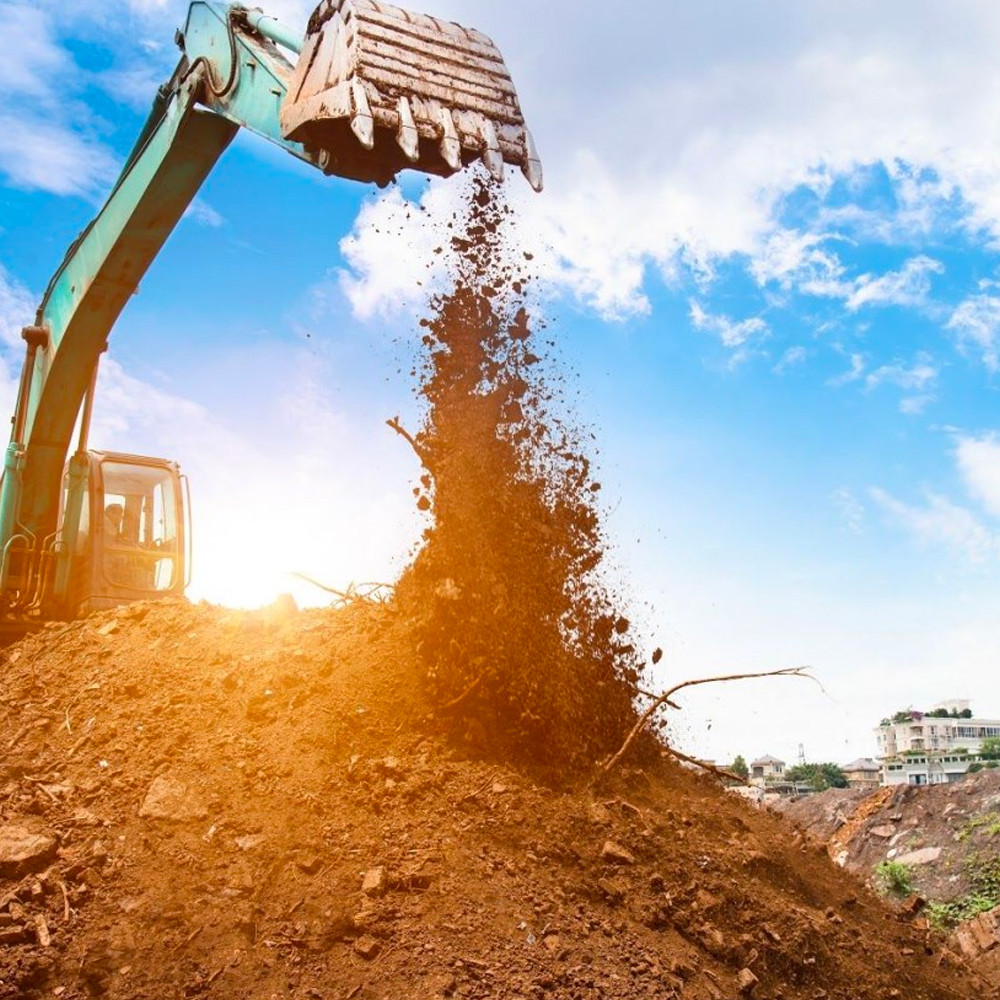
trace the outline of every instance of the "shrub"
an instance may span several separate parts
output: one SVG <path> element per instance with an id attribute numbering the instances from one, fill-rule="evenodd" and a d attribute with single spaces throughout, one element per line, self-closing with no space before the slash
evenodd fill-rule
<path id="1" fill-rule="evenodd" d="M 913 893 L 912 872 L 909 866 L 895 861 L 884 861 L 875 866 L 875 878 L 878 888 L 886 894 L 901 896 L 907 896 Z"/>

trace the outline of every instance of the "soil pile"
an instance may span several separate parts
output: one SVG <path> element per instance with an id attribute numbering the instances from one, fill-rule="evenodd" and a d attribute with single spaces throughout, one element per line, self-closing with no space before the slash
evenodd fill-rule
<path id="1" fill-rule="evenodd" d="M 710 781 L 663 761 L 597 789 L 573 777 L 556 786 L 524 765 L 512 766 L 447 731 L 431 711 L 406 616 L 396 608 L 359 602 L 341 611 L 242 613 L 185 604 L 139 605 L 43 632 L 4 652 L 0 706 L 0 998 L 173 1000 L 186 997 L 387 1000 L 399 998 L 604 998 L 914 1000 L 985 995 L 918 926 L 901 919 L 777 817 L 754 810 Z"/>
<path id="2" fill-rule="evenodd" d="M 511 214 L 503 200 L 503 188 L 481 178 L 474 183 L 467 214 L 454 219 L 449 268 L 455 287 L 433 303 L 433 315 L 423 322 L 426 357 L 420 391 L 427 404 L 427 418 L 412 443 L 426 471 L 417 494 L 419 507 L 434 515 L 420 552 L 397 586 L 400 608 L 411 618 L 433 701 L 474 720 L 484 739 L 505 745 L 510 753 L 572 766 L 586 765 L 617 750 L 635 719 L 633 704 L 642 663 L 629 636 L 630 626 L 599 577 L 604 545 L 595 499 L 600 491 L 577 435 L 562 415 L 558 375 L 547 377 L 525 303 L 527 255 L 510 245 L 505 230 Z"/>
<path id="3" fill-rule="evenodd" d="M 975 883 L 977 867 L 994 866 L 996 905 L 1000 905 L 1000 771 L 982 771 L 952 784 L 924 786 L 903 785 L 881 788 L 869 793 L 836 789 L 775 804 L 777 808 L 827 847 L 834 861 L 865 878 L 872 879 L 878 866 L 887 860 L 907 867 L 912 888 L 928 901 L 951 904 L 979 891 Z"/>

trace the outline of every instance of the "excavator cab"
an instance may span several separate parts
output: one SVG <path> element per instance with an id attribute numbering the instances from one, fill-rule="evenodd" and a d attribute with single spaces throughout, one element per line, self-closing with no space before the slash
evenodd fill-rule
<path id="1" fill-rule="evenodd" d="M 89 451 L 75 456 L 66 466 L 60 524 L 60 558 L 55 578 L 55 589 L 63 598 L 69 614 L 74 616 L 136 600 L 183 594 L 189 568 L 188 549 L 189 532 L 186 481 L 173 461 L 116 453 Z"/>

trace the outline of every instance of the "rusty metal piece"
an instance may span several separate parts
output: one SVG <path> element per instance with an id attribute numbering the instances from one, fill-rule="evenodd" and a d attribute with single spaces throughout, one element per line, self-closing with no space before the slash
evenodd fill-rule
<path id="1" fill-rule="evenodd" d="M 536 189 L 541 188 L 541 165 L 523 117 L 515 89 L 500 52 L 488 37 L 477 31 L 431 17 L 414 14 L 378 0 L 323 0 L 312 16 L 302 52 L 279 115 L 283 138 L 301 143 L 318 158 L 322 154 L 327 172 L 385 185 L 401 170 L 409 167 L 444 176 L 481 159 L 494 177 L 502 176 L 504 162 L 518 166 Z"/>

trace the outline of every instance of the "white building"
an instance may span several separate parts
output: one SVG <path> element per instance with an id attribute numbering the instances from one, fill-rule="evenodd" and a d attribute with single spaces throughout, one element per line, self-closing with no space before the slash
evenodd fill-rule
<path id="1" fill-rule="evenodd" d="M 1000 737 L 1000 719 L 974 718 L 968 700 L 953 700 L 939 704 L 928 712 L 909 710 L 898 713 L 890 719 L 885 719 L 875 731 L 883 771 L 882 778 L 884 784 L 934 784 L 955 781 L 965 774 L 969 764 L 976 759 L 984 739 Z"/>
<path id="2" fill-rule="evenodd" d="M 749 780 L 752 785 L 763 786 L 778 781 L 784 781 L 786 763 L 768 754 L 751 762 Z"/>

